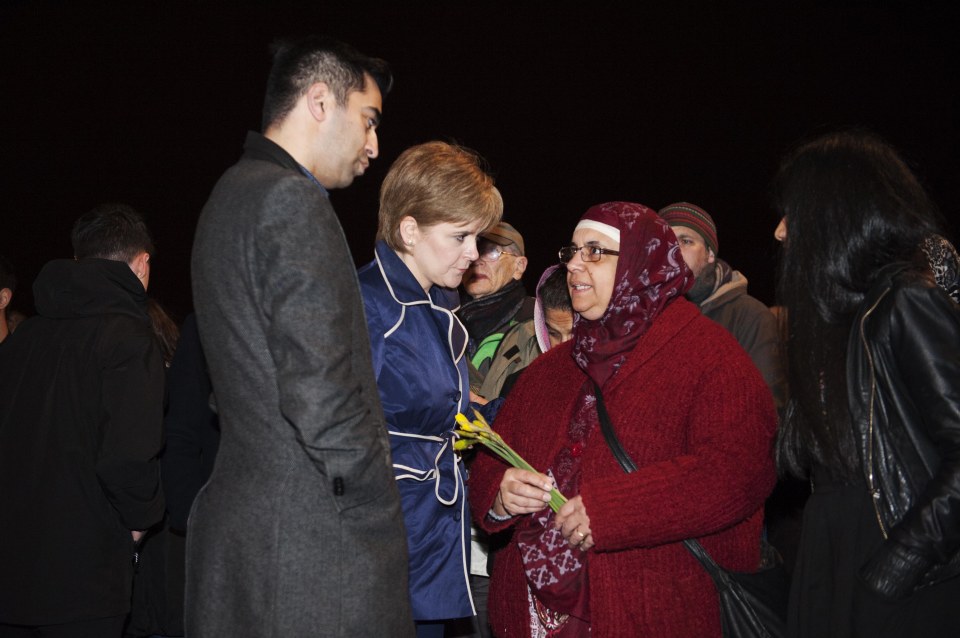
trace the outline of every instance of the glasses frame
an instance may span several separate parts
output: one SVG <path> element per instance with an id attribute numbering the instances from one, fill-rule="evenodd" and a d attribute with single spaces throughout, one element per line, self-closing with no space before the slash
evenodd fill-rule
<path id="1" fill-rule="evenodd" d="M 574 244 L 570 244 L 561 248 L 558 252 L 560 263 L 565 264 L 569 263 L 578 252 L 583 262 L 590 263 L 595 263 L 600 261 L 603 255 L 608 255 L 619 256 L 620 252 L 617 250 L 604 248 L 593 244 L 586 244 L 578 247 Z M 564 253 L 569 251 L 569 257 L 564 258 Z M 589 252 L 585 254 L 583 249 L 589 249 Z"/>
<path id="2" fill-rule="evenodd" d="M 507 251 L 502 247 L 494 242 L 490 242 L 492 247 L 488 250 L 484 252 L 479 252 L 479 246 L 478 249 L 478 256 L 477 261 L 482 260 L 488 262 L 497 262 L 504 255 L 508 255 L 516 257 L 520 256 Z M 490 258 L 486 256 L 495 251 L 497 256 Z"/>

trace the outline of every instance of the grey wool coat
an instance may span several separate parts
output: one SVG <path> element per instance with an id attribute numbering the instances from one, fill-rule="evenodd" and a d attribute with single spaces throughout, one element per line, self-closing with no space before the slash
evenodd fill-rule
<path id="1" fill-rule="evenodd" d="M 282 148 L 256 133 L 249 133 L 241 160 L 220 178 L 200 216 L 192 259 L 193 295 L 202 342 L 209 364 L 221 425 L 221 443 L 211 478 L 194 501 L 187 532 L 186 632 L 192 638 L 244 636 L 284 638 L 324 636 L 407 636 L 413 634 L 407 583 L 407 547 L 356 275 L 343 231 L 324 190 Z"/>

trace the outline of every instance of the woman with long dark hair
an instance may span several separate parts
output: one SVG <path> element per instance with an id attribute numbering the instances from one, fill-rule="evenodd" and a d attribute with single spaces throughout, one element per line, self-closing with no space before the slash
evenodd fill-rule
<path id="1" fill-rule="evenodd" d="M 785 307 L 785 339 L 790 398 L 778 437 L 776 458 L 782 471 L 811 480 L 813 493 L 806 508 L 791 597 L 790 622 L 792 636 L 960 636 L 960 618 L 952 608 L 960 594 L 960 428 L 960 309 L 935 283 L 921 247 L 925 238 L 940 232 L 938 216 L 928 196 L 906 164 L 886 143 L 868 132 L 844 132 L 821 137 L 796 149 L 783 160 L 776 182 L 776 201 L 783 219 L 775 234 L 784 244 L 778 287 L 779 302 Z"/>

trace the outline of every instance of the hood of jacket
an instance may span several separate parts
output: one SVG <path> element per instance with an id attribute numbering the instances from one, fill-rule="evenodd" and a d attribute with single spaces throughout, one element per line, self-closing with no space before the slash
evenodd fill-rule
<path id="1" fill-rule="evenodd" d="M 35 305 L 39 315 L 55 319 L 70 319 L 112 314 L 125 314 L 145 321 L 149 320 L 146 310 L 147 294 L 141 283 L 126 263 L 102 259 L 87 259 L 79 261 L 63 259 L 49 262 L 44 266 L 33 284 Z"/>
<path id="2" fill-rule="evenodd" d="M 730 274 L 729 281 L 721 285 L 706 299 L 699 304 L 703 311 L 712 307 L 718 307 L 725 304 L 742 295 L 747 294 L 748 279 L 739 271 L 733 270 Z"/>

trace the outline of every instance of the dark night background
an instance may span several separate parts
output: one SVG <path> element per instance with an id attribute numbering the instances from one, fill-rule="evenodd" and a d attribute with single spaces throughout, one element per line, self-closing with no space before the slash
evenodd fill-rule
<path id="1" fill-rule="evenodd" d="M 359 265 L 372 258 L 379 186 L 392 160 L 409 145 L 437 138 L 472 146 L 487 158 L 506 202 L 506 217 L 524 234 L 532 262 L 526 280 L 530 290 L 588 205 L 620 198 L 659 208 L 678 199 L 695 202 L 712 213 L 719 227 L 720 256 L 748 275 L 752 294 L 771 304 L 777 246 L 771 235 L 779 215 L 771 209 L 766 191 L 781 154 L 800 139 L 836 126 L 861 125 L 882 134 L 907 156 L 956 231 L 960 193 L 960 143 L 957 68 L 957 10 L 925 2 L 645 3 L 627 9 L 558 2 L 286 3 L 208 4 L 41 2 L 1 0 L 0 9 L 0 121 L 3 127 L 0 251 L 13 262 L 21 281 L 13 306 L 32 312 L 30 282 L 47 259 L 71 256 L 69 229 L 74 219 L 102 201 L 126 201 L 146 214 L 158 245 L 149 291 L 179 320 L 190 310 L 189 258 L 195 221 L 217 177 L 238 158 L 246 129 L 257 129 L 272 39 L 287 34 L 327 33 L 392 62 L 396 87 L 385 103 L 380 156 L 365 177 L 332 196 Z"/>

